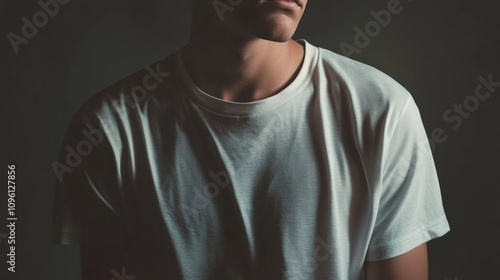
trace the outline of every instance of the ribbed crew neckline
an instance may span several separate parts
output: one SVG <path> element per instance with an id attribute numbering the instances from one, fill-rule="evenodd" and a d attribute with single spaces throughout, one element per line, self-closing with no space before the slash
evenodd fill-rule
<path id="1" fill-rule="evenodd" d="M 292 98 L 303 90 L 311 80 L 312 71 L 316 64 L 319 52 L 317 48 L 309 43 L 304 38 L 296 40 L 303 45 L 305 50 L 302 65 L 296 77 L 289 85 L 279 92 L 269 97 L 255 101 L 247 102 L 236 102 L 220 99 L 204 92 L 196 85 L 188 73 L 185 67 L 181 56 L 182 48 L 175 53 L 175 66 L 179 75 L 180 80 L 189 96 L 197 105 L 216 114 L 232 116 L 247 116 L 259 114 L 276 109 L 276 108 Z"/>

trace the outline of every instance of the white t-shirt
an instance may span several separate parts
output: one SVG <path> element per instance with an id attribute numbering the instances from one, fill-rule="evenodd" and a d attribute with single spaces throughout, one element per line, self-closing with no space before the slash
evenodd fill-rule
<path id="1" fill-rule="evenodd" d="M 402 86 L 377 69 L 313 45 L 302 39 L 298 41 L 305 46 L 304 62 L 295 80 L 278 94 L 255 102 L 239 103 L 221 100 L 203 92 L 195 85 L 185 70 L 178 52 L 112 85 L 86 102 L 74 116 L 63 144 L 59 161 L 53 165 L 60 182 L 57 183 L 52 241 L 56 243 L 127 245 L 134 260 L 124 266 L 128 274 L 145 279 L 363 279 L 362 263 L 398 256 L 432 239 L 442 236 L 450 230 L 443 206 L 436 169 L 419 111 L 413 98 Z"/>

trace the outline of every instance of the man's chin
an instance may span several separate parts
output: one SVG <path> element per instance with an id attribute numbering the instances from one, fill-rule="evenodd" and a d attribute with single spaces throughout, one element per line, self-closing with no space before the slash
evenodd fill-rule
<path id="1" fill-rule="evenodd" d="M 226 27 L 233 32 L 242 34 L 246 37 L 262 39 L 275 42 L 286 42 L 290 40 L 296 31 L 298 24 L 298 20 L 293 19 L 288 15 L 277 13 L 269 14 L 256 16 L 256 15 L 251 16 L 248 14 L 225 22 Z"/>
<path id="2" fill-rule="evenodd" d="M 259 38 L 266 40 L 279 43 L 283 43 L 288 41 L 292 39 L 292 37 L 290 36 L 262 36 Z"/>
<path id="3" fill-rule="evenodd" d="M 271 24 L 266 26 L 262 28 L 258 28 L 255 32 L 256 37 L 271 41 L 278 42 L 285 42 L 290 40 L 294 34 L 296 29 L 296 25 L 290 24 Z"/>

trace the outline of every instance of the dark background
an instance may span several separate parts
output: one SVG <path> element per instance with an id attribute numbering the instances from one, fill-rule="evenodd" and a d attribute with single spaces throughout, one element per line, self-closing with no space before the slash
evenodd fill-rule
<path id="1" fill-rule="evenodd" d="M 7 251 L 6 239 L 0 239 L 0 279 L 26 279 L 68 280 L 79 279 L 78 246 L 54 246 L 48 242 L 52 216 L 53 190 L 55 179 L 51 164 L 55 159 L 71 114 L 88 98 L 117 80 L 168 55 L 187 43 L 190 23 L 190 0 L 72 0 L 61 6 L 59 11 L 28 43 L 19 45 L 19 53 L 15 53 L 7 37 L 9 31 L 21 35 L 22 17 L 32 18 L 33 14 L 41 9 L 36 1 L 0 1 L 0 84 L 2 121 L 1 138 L 3 168 L 12 163 L 17 164 L 17 252 L 15 278 L 6 275 L 5 255 Z M 494 81 L 500 81 L 500 1 L 402 0 L 403 11 L 391 20 L 362 52 L 351 57 L 375 67 L 392 76 L 412 93 L 419 107 L 428 135 L 436 128 L 442 128 L 448 137 L 444 143 L 437 144 L 433 152 L 439 175 L 444 206 L 452 230 L 448 234 L 429 243 L 430 278 L 434 280 L 471 279 L 500 279 L 500 127 L 500 87 L 454 130 L 443 118 L 443 113 L 474 93 L 480 75 L 486 78 L 491 74 Z M 304 38 L 314 45 L 342 54 L 339 44 L 343 42 L 353 45 L 355 26 L 362 28 L 373 19 L 369 11 L 386 9 L 388 1 L 349 0 L 329 1 L 309 0 L 308 8 L 295 38 Z M 0 234 L 8 231 L 4 228 L 7 187 L 0 191 L 1 221 Z"/>

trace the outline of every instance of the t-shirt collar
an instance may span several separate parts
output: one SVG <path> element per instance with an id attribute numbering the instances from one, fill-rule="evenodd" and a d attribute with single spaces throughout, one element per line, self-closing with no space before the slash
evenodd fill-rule
<path id="1" fill-rule="evenodd" d="M 199 106 L 216 114 L 234 116 L 245 116 L 263 113 L 274 109 L 283 104 L 301 91 L 308 83 L 311 79 L 311 75 L 318 52 L 317 48 L 309 43 L 304 39 L 298 39 L 297 42 L 301 43 L 305 48 L 305 52 L 302 66 L 294 80 L 285 88 L 279 92 L 269 97 L 255 101 L 249 102 L 236 102 L 224 100 L 213 96 L 204 92 L 195 84 L 184 66 L 181 56 L 181 48 L 174 54 L 175 66 L 178 72 L 182 84 L 189 97 Z"/>

